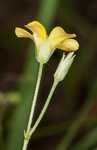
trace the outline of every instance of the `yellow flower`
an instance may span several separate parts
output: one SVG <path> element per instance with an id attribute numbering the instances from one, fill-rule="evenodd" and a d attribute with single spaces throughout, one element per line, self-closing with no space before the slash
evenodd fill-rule
<path id="1" fill-rule="evenodd" d="M 64 51 L 74 51 L 78 50 L 79 46 L 78 42 L 75 40 L 71 38 L 73 38 L 77 36 L 74 34 L 69 34 L 64 31 L 64 29 L 59 26 L 55 27 L 50 33 L 48 37 L 45 27 L 37 21 L 32 21 L 34 22 L 28 23 L 28 24 L 24 26 L 33 33 L 32 34 L 26 30 L 22 28 L 16 27 L 15 32 L 17 36 L 23 38 L 21 37 L 29 38 L 34 41 L 36 49 L 36 57 L 38 61 L 38 62 L 42 63 L 46 63 L 49 59 L 53 53 L 56 48 L 60 49 Z"/>

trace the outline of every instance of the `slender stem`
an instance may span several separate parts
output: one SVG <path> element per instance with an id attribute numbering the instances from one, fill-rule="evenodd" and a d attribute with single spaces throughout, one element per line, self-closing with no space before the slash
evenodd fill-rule
<path id="1" fill-rule="evenodd" d="M 23 146 L 22 150 L 26 150 L 27 148 L 27 147 L 29 140 L 29 134 L 31 129 L 31 125 L 33 118 L 36 104 L 38 94 L 39 88 L 40 83 L 42 74 L 43 66 L 44 65 L 40 63 L 38 75 L 36 86 L 36 87 L 33 100 L 32 103 L 31 111 L 29 117 L 28 126 L 27 127 L 27 131 L 23 134 L 25 134 L 25 137 Z"/>
<path id="2" fill-rule="evenodd" d="M 40 82 L 42 74 L 43 64 L 40 64 L 39 69 L 38 77 L 36 87 L 34 96 L 33 100 L 30 114 L 29 119 L 28 125 L 27 128 L 27 132 L 30 130 L 33 117 L 36 103 L 39 89 Z"/>
<path id="3" fill-rule="evenodd" d="M 46 111 L 51 99 L 56 87 L 58 83 L 59 82 L 54 81 L 53 85 L 52 86 L 51 90 L 46 101 L 42 110 L 37 120 L 31 130 L 29 134 L 30 138 L 31 136 L 35 131 L 43 117 Z"/>

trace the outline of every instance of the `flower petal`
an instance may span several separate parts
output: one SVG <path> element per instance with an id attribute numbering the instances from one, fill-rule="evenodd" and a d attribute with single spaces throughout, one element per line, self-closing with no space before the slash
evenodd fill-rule
<path id="1" fill-rule="evenodd" d="M 51 49 L 54 49 L 55 48 L 62 42 L 66 39 L 72 38 L 77 36 L 74 34 L 69 34 L 64 31 L 64 29 L 58 26 L 59 27 L 55 27 L 51 32 L 49 36 L 49 38 L 51 42 Z"/>
<path id="2" fill-rule="evenodd" d="M 15 32 L 17 36 L 18 37 L 23 38 L 24 37 L 29 38 L 33 40 L 33 38 L 32 34 L 31 34 L 27 31 L 24 29 L 17 27 L 16 26 Z"/>
<path id="3" fill-rule="evenodd" d="M 71 39 L 65 39 L 67 40 L 63 40 L 65 41 L 63 42 L 56 48 L 64 50 L 65 51 L 75 51 L 79 49 L 79 42 L 78 44 L 77 40 Z"/>
<path id="4" fill-rule="evenodd" d="M 62 28 L 58 26 L 56 27 L 50 32 L 49 39 L 52 40 L 56 39 L 56 38 L 64 36 L 65 32 L 66 33 L 63 28 Z"/>
<path id="5" fill-rule="evenodd" d="M 34 21 L 24 26 L 26 27 L 34 33 L 38 35 L 36 36 L 38 36 L 43 40 L 45 40 L 47 36 L 46 30 L 44 26 L 37 21 Z"/>

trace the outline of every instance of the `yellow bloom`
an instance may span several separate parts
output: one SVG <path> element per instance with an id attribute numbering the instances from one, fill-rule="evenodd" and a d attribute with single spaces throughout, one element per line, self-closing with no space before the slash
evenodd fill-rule
<path id="1" fill-rule="evenodd" d="M 50 33 L 48 37 L 45 27 L 37 21 L 34 21 L 24 26 L 26 27 L 26 28 L 32 32 L 32 34 L 26 30 L 18 27 L 16 27 L 15 32 L 17 36 L 23 38 L 21 37 L 29 38 L 34 41 L 36 48 L 36 57 L 38 61 L 38 62 L 42 63 L 46 63 L 49 59 L 53 53 L 56 48 L 66 51 L 74 51 L 78 50 L 79 46 L 78 42 L 75 40 L 71 38 L 73 38 L 77 36 L 74 34 L 69 34 L 64 31 L 63 28 L 62 28 L 58 26 L 53 29 Z"/>

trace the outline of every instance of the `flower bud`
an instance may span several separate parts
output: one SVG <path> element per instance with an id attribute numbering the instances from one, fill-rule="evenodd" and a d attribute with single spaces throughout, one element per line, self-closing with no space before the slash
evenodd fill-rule
<path id="1" fill-rule="evenodd" d="M 63 54 L 63 56 L 58 66 L 54 75 L 54 79 L 58 82 L 62 81 L 68 72 L 70 67 L 73 62 L 75 56 L 74 54 L 73 56 L 74 52 L 70 52 L 65 58 L 65 54 Z"/>

